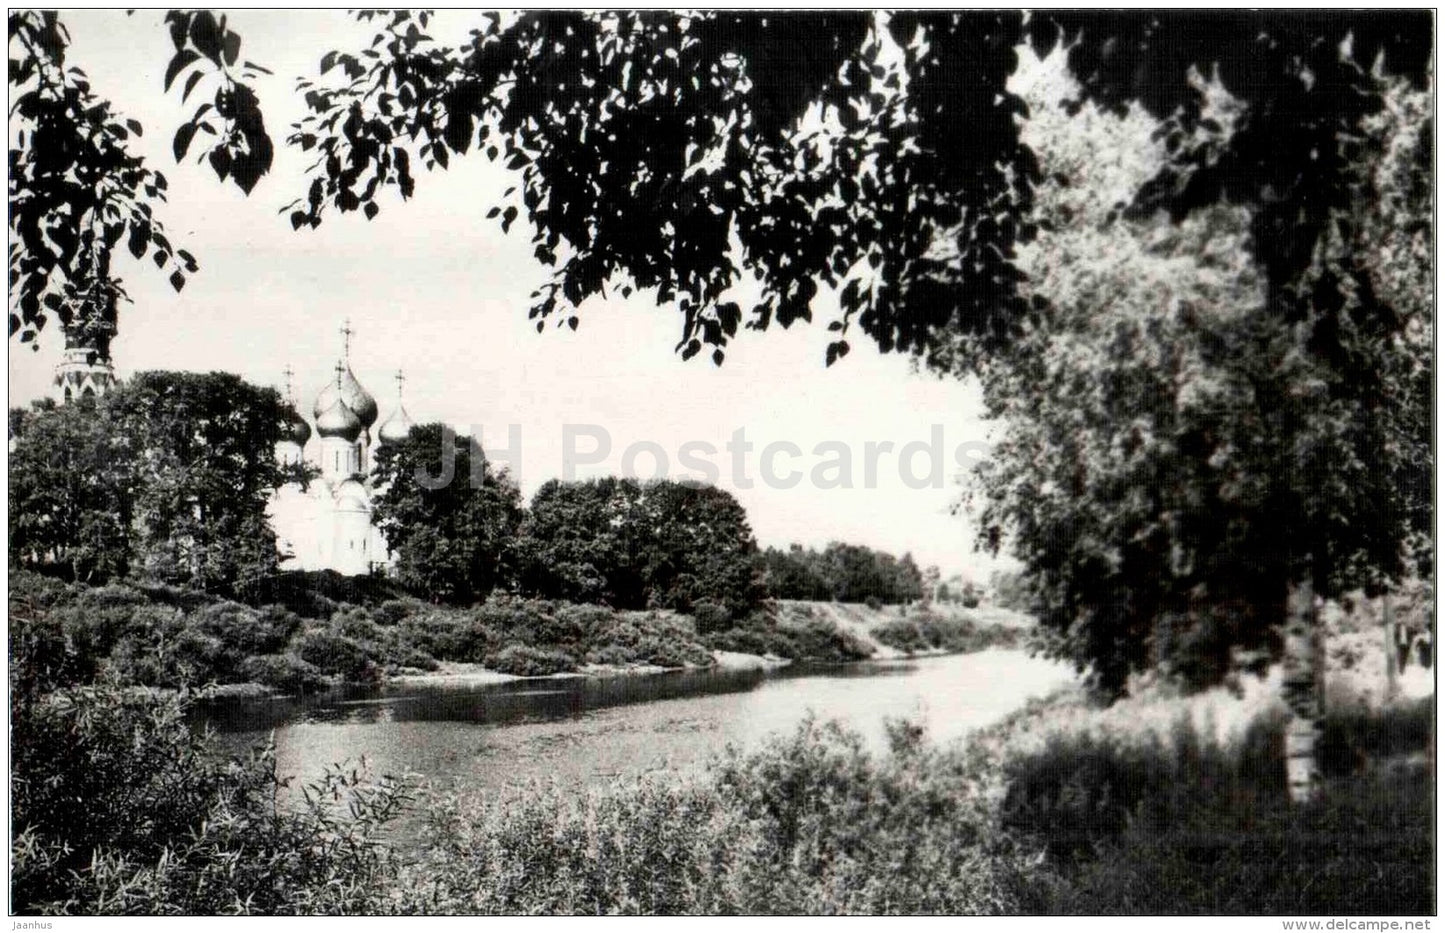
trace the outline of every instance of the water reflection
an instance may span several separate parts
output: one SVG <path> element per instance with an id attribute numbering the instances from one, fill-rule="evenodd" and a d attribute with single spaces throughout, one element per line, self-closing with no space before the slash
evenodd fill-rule
<path id="1" fill-rule="evenodd" d="M 790 668 L 777 671 L 689 671 L 647 676 L 529 680 L 497 685 L 353 688 L 319 697 L 217 702 L 198 712 L 227 750 L 239 752 L 274 738 L 279 772 L 311 781 L 329 764 L 366 758 L 374 774 L 417 773 L 430 789 L 452 788 L 504 797 L 542 781 L 580 788 L 649 773 L 693 771 L 729 745 L 752 749 L 774 733 L 790 731 L 807 715 L 838 719 L 858 730 L 875 750 L 885 747 L 884 718 L 906 717 L 922 722 L 933 739 L 948 740 L 996 720 L 1034 696 L 1042 695 L 1073 679 L 1070 669 L 1011 651 L 993 652 L 907 661 Z"/>
<path id="2" fill-rule="evenodd" d="M 196 717 L 220 733 L 264 731 L 298 723 L 364 723 L 388 721 L 439 721 L 490 724 L 554 720 L 578 716 L 590 710 L 685 697 L 751 691 L 767 680 L 781 681 L 820 676 L 836 679 L 906 676 L 916 670 L 916 662 L 892 661 L 826 665 L 800 665 L 774 670 L 706 670 L 609 677 L 563 677 L 535 680 L 480 685 L 461 682 L 374 687 L 352 686 L 313 696 L 257 699 L 231 698 L 212 701 L 200 707 Z"/>

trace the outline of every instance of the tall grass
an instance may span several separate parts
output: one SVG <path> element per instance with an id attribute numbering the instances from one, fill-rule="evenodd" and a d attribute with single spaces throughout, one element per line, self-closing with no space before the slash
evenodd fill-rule
<path id="1" fill-rule="evenodd" d="M 1031 912 L 1097 914 L 1281 914 L 1368 913 L 1419 914 L 1434 911 L 1433 708 L 1426 703 L 1377 711 L 1353 709 L 1326 717 L 1323 758 L 1326 780 L 1320 800 L 1304 807 L 1290 805 L 1283 779 L 1283 716 L 1258 718 L 1237 740 L 1225 743 L 1183 718 L 1171 734 L 1057 733 L 1035 750 L 1005 759 L 1006 794 L 1001 811 L 1002 828 L 1048 851 L 1053 871 L 1019 892 L 1021 909 Z"/>
<path id="2" fill-rule="evenodd" d="M 389 778 L 369 785 L 362 774 L 333 768 L 306 789 L 304 807 L 279 809 L 276 796 L 287 781 L 277 774 L 274 756 L 266 749 L 244 761 L 220 761 L 185 724 L 181 699 L 123 690 L 104 683 L 78 691 L 32 696 L 12 706 L 12 808 L 11 911 L 22 914 L 217 914 L 370 913 L 395 876 L 395 854 L 382 842 L 381 831 L 408 799 L 405 785 Z"/>
<path id="3" fill-rule="evenodd" d="M 894 752 L 878 757 L 865 751 L 858 734 L 810 721 L 752 754 L 728 753 L 695 781 L 641 779 L 579 797 L 544 787 L 510 800 L 451 800 L 433 813 L 431 844 L 422 860 L 408 868 L 394 908 L 404 912 L 450 913 L 675 914 L 1005 913 L 1014 910 L 1016 879 L 1028 869 L 1024 851 L 993 830 L 989 809 L 969 789 L 979 781 L 977 758 L 964 751 L 931 748 L 909 727 L 894 727 Z"/>

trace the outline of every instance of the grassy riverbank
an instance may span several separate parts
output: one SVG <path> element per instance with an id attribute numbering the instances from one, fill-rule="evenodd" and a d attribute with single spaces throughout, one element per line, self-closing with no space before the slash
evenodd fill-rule
<path id="1" fill-rule="evenodd" d="M 1001 642 L 986 628 L 927 610 L 883 610 L 800 603 L 776 604 L 741 619 L 703 619 L 668 611 L 620 611 L 598 606 L 497 596 L 469 609 L 443 608 L 401 596 L 379 584 L 346 593 L 370 604 L 354 605 L 297 585 L 275 594 L 286 602 L 257 607 L 166 587 L 69 585 L 28 572 L 11 572 L 10 613 L 31 636 L 64 645 L 74 683 L 88 683 L 104 675 L 126 685 L 236 692 L 268 690 L 290 693 L 313 691 L 341 682 L 372 683 L 397 675 L 413 678 L 464 673 L 471 677 L 623 672 L 712 666 L 718 657 L 739 653 L 782 660 L 853 661 L 884 653 L 978 650 Z M 854 625 L 851 617 L 867 612 L 870 624 Z"/>
<path id="2" fill-rule="evenodd" d="M 1072 691 L 1032 705 L 964 744 L 935 745 L 906 722 L 891 726 L 889 752 L 870 754 L 858 734 L 812 721 L 750 753 L 726 752 L 699 776 L 637 778 L 579 796 L 542 783 L 502 799 L 461 794 L 428 805 L 426 838 L 400 853 L 385 843 L 387 824 L 411 798 L 407 787 L 388 777 L 370 785 L 348 765 L 314 778 L 313 793 L 293 810 L 273 806 L 280 780 L 269 753 L 247 762 L 221 762 L 184 726 L 176 699 L 101 687 L 36 691 L 35 666 L 22 656 L 12 693 L 14 818 L 12 905 L 18 913 L 883 913 L 1120 913 L 1419 914 L 1433 911 L 1433 709 L 1431 701 L 1332 713 L 1326 792 L 1315 806 L 1289 807 L 1282 787 L 1281 720 L 1268 712 L 1221 731 L 1196 701 L 1133 701 L 1102 711 Z"/>

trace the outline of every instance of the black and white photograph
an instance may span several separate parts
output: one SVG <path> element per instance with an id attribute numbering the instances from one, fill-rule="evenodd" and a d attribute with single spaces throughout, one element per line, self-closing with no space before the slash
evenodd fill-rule
<path id="1" fill-rule="evenodd" d="M 370 918 L 702 916 L 1038 918 L 1157 931 L 1164 918 L 1242 918 L 1250 929 L 1414 933 L 1438 919 L 1436 735 L 1436 9 L 1201 9 L 9 9 L 7 586 L 9 930 L 67 930 L 84 918 L 282 917 L 300 927 Z"/>

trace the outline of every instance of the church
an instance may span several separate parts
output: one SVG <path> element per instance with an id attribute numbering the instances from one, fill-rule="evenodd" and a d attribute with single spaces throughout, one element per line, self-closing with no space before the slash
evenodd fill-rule
<path id="1" fill-rule="evenodd" d="M 349 356 L 352 331 L 349 324 L 343 328 L 343 352 L 331 379 L 320 389 L 312 406 L 312 422 L 308 422 L 300 413 L 291 389 L 289 368 L 285 395 L 292 408 L 274 450 L 278 461 L 284 465 L 308 463 L 321 473 L 304 488 L 297 482 L 279 488 L 268 505 L 267 513 L 278 541 L 282 570 L 331 570 L 350 576 L 386 569 L 393 559 L 373 518 L 373 498 L 381 491 L 374 487 L 370 474 L 376 448 L 403 440 L 413 425 L 400 399 L 403 376 L 398 372 L 396 401 L 389 416 L 376 428 L 379 411 L 375 398 L 360 384 L 352 371 Z"/>
<path id="2" fill-rule="evenodd" d="M 370 475 L 376 448 L 405 439 L 414 425 L 401 402 L 402 374 L 398 371 L 396 399 L 390 415 L 377 427 L 379 409 L 375 398 L 361 385 L 350 367 L 350 343 L 354 333 L 348 324 L 342 328 L 343 350 L 332 376 L 316 395 L 309 423 L 299 412 L 287 368 L 285 396 L 290 408 L 273 453 L 281 464 L 307 463 L 320 472 L 304 489 L 300 483 L 289 483 L 275 492 L 267 507 L 267 516 L 276 535 L 281 570 L 332 570 L 348 576 L 386 570 L 395 561 L 373 519 L 373 500 L 379 492 Z M 109 354 L 109 342 L 79 328 L 68 328 L 64 355 L 54 374 L 53 391 L 57 403 L 104 395 L 118 381 Z"/>

